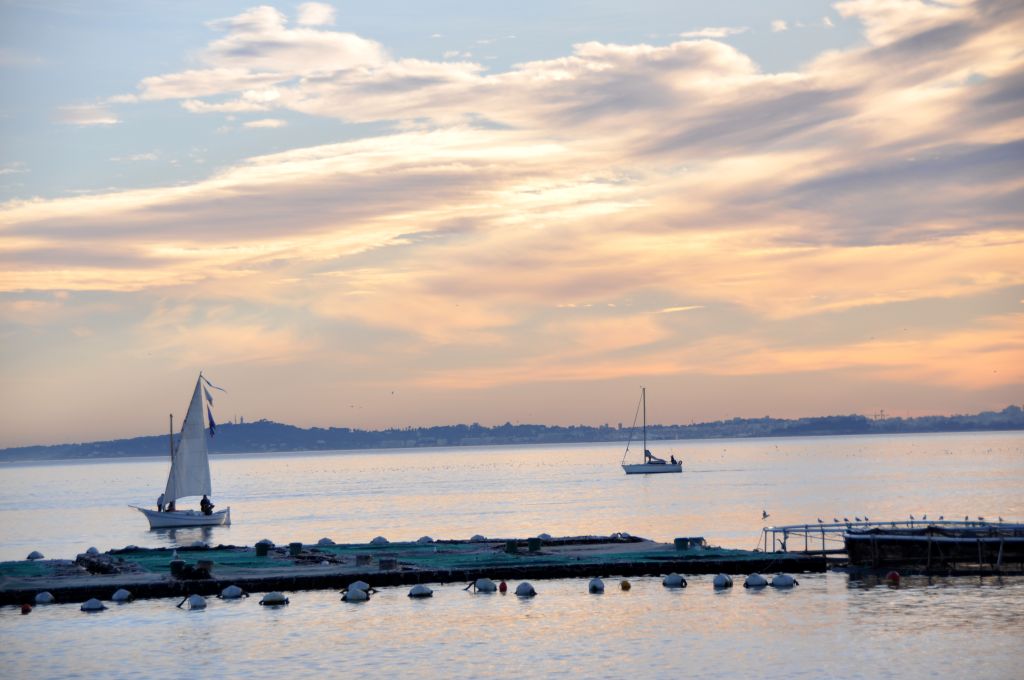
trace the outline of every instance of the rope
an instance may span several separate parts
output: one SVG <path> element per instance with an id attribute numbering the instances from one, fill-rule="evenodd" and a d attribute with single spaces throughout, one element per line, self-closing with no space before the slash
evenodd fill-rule
<path id="1" fill-rule="evenodd" d="M 627 445 L 621 462 L 625 464 L 626 457 L 628 454 L 632 440 L 633 435 L 635 431 L 636 425 L 637 420 L 639 416 L 642 399 L 642 395 L 640 400 L 639 398 L 631 429 L 629 437 L 627 441 Z"/>

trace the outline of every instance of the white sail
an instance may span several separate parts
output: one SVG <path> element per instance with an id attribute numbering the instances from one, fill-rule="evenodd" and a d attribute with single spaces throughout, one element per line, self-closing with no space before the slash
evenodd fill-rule
<path id="1" fill-rule="evenodd" d="M 171 502 L 184 497 L 208 495 L 212 494 L 210 474 L 200 379 L 197 383 L 182 427 L 180 439 L 173 455 L 171 468 L 164 494 L 164 502 Z"/>

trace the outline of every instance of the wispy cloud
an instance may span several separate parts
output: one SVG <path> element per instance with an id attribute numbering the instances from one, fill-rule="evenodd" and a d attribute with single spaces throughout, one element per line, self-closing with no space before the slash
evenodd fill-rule
<path id="1" fill-rule="evenodd" d="M 145 152 L 147 153 L 132 154 L 125 156 L 119 156 L 111 157 L 110 160 L 114 162 L 127 162 L 150 161 L 158 160 L 159 156 L 156 152 Z"/>
<path id="2" fill-rule="evenodd" d="M 287 126 L 287 121 L 280 119 L 269 118 L 267 119 L 262 119 L 244 122 L 243 126 L 247 128 L 279 128 Z"/>
<path id="3" fill-rule="evenodd" d="M 783 32 L 788 30 L 788 25 L 786 21 L 781 19 L 771 20 L 771 28 L 772 32 Z"/>
<path id="4" fill-rule="evenodd" d="M 0 165 L 0 176 L 26 173 L 30 172 L 27 165 L 21 161 L 13 161 Z"/>
<path id="5" fill-rule="evenodd" d="M 659 310 L 657 313 L 662 314 L 667 314 L 690 311 L 695 310 L 702 309 L 705 307 L 702 305 L 690 305 L 686 306 L 681 306 L 667 307 Z"/>
<path id="6" fill-rule="evenodd" d="M 741 34 L 749 30 L 749 27 L 707 27 L 696 30 L 681 33 L 679 37 L 688 38 L 709 38 L 716 39 Z"/>
<path id="7" fill-rule="evenodd" d="M 312 2 L 308 2 L 300 5 L 298 9 L 297 19 L 297 23 L 304 26 L 318 26 L 333 25 L 335 22 L 335 11 L 333 7 L 324 3 Z"/>
<path id="8" fill-rule="evenodd" d="M 59 122 L 63 123 L 83 126 L 102 125 L 111 125 L 119 123 L 120 119 L 103 104 L 81 104 L 58 107 L 56 118 Z"/>

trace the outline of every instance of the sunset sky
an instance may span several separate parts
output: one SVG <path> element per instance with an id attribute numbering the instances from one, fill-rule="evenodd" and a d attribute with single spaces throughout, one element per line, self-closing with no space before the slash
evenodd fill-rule
<path id="1" fill-rule="evenodd" d="M 460 423 L 629 424 L 641 384 L 648 387 L 649 421 L 674 424 L 735 417 L 976 412 L 1024 402 L 1024 8 L 1020 1 L 819 0 L 703 2 L 677 0 L 469 2 L 408 0 L 319 3 L 1 0 L 0 25 L 0 447 L 118 438 L 163 432 L 169 411 L 182 416 L 199 370 L 229 391 L 214 404 L 220 420 L 265 418 L 302 426 L 394 427 Z"/>

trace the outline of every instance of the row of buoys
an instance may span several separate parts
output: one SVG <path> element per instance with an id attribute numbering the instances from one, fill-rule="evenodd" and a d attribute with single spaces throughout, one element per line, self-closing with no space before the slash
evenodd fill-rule
<path id="1" fill-rule="evenodd" d="M 768 586 L 779 588 L 790 588 L 800 584 L 793 576 L 786 574 L 779 574 L 773 577 L 770 582 L 761 574 L 754 573 L 750 575 L 744 580 L 744 588 L 762 588 Z"/>
<path id="2" fill-rule="evenodd" d="M 800 583 L 790 574 L 777 574 L 770 581 L 760 574 L 755 573 L 746 577 L 743 587 L 757 589 L 769 586 L 777 588 L 792 588 Z M 341 601 L 352 602 L 363 602 L 370 600 L 370 595 L 377 592 L 366 581 L 355 581 L 342 591 Z M 463 589 L 481 593 L 507 592 L 508 586 L 504 580 L 497 584 L 487 577 L 480 577 Z M 289 600 L 282 592 L 274 591 L 265 594 L 258 604 L 266 606 L 288 605 Z M 195 593 L 184 598 L 176 607 L 183 608 L 186 604 L 189 609 L 205 609 L 207 605 L 205 598 Z M 662 583 L 665 588 L 687 588 L 687 580 L 678 574 L 672 573 L 663 578 Z M 217 597 L 221 599 L 238 599 L 250 595 L 236 585 L 228 585 Z M 409 591 L 408 598 L 428 598 L 433 596 L 433 590 L 422 584 L 416 584 Z M 732 577 L 721 572 L 712 579 L 714 589 L 732 588 L 733 584 Z M 516 587 L 515 594 L 520 597 L 532 597 L 538 594 L 530 582 L 523 581 Z M 81 610 L 89 612 L 101 611 L 107 608 L 100 599 L 92 598 L 81 605 Z M 132 592 L 121 587 L 111 597 L 112 602 L 123 603 L 133 600 Z M 588 582 L 588 593 L 603 594 L 606 587 L 602 579 L 595 577 Z M 51 604 L 56 600 L 50 592 L 42 591 L 35 596 L 35 604 Z M 899 573 L 891 572 L 885 577 L 889 582 L 899 583 Z M 631 583 L 624 579 L 620 583 L 621 591 L 631 590 Z M 31 605 L 27 604 L 22 607 L 22 614 L 31 612 Z"/>

